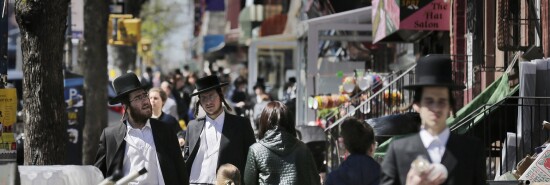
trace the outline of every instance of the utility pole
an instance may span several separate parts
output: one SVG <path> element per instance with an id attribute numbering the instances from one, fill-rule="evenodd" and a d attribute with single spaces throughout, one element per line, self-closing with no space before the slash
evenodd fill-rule
<path id="1" fill-rule="evenodd" d="M 0 0 L 1 4 L 0 7 L 2 7 L 0 13 L 0 67 L 0 88 L 4 88 L 7 84 L 7 78 L 8 58 L 7 53 L 8 41 L 7 43 L 8 37 L 8 5 L 8 1 L 10 0 Z"/>

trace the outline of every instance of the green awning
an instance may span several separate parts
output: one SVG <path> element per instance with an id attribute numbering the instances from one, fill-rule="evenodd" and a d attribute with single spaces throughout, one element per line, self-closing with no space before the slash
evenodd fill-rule
<path id="1" fill-rule="evenodd" d="M 447 120 L 447 125 L 450 127 L 457 124 L 467 116 L 470 115 L 480 107 L 488 105 L 492 105 L 500 101 L 514 93 L 518 88 L 520 86 L 516 86 L 512 91 L 508 82 L 508 74 L 505 74 L 495 81 L 469 103 L 458 111 L 455 118 L 451 117 Z M 461 134 L 465 133 L 467 130 L 467 128 L 470 128 L 478 123 L 486 114 L 479 114 L 475 119 L 470 126 L 458 128 L 455 132 Z"/>
<path id="2" fill-rule="evenodd" d="M 508 81 L 508 75 L 506 73 L 496 80 L 470 102 L 459 110 L 454 118 L 452 117 L 447 119 L 447 123 L 448 127 L 458 124 L 459 121 L 465 118 L 471 114 L 475 111 L 480 107 L 494 104 L 498 102 L 511 95 L 519 89 L 519 85 L 512 89 L 510 87 Z M 377 149 L 375 155 L 376 157 L 380 157 L 384 156 L 387 149 L 392 141 L 405 136 L 395 136 L 380 145 Z M 462 134 L 466 132 L 470 128 L 478 123 L 482 118 L 489 114 L 479 114 L 475 119 L 469 126 L 463 127 L 458 128 L 457 133 Z"/>

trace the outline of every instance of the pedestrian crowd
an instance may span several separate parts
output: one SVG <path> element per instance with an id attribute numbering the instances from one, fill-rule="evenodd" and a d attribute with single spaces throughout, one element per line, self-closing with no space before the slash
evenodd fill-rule
<path id="1" fill-rule="evenodd" d="M 485 170 L 484 153 L 476 139 L 450 133 L 445 121 L 454 110 L 454 99 L 451 91 L 463 88 L 454 84 L 451 77 L 450 59 L 436 55 L 430 55 L 419 60 L 417 65 L 416 82 L 406 87 L 415 92 L 411 107 L 420 114 L 422 122 L 420 132 L 395 141 L 391 144 L 381 165 L 373 157 L 377 146 L 374 129 L 362 120 L 347 117 L 339 126 L 340 134 L 345 150 L 345 159 L 338 168 L 332 170 L 325 178 L 320 172 L 311 149 L 299 139 L 292 103 L 295 99 L 295 79 L 289 79 L 282 101 L 275 101 L 268 92 L 264 81 L 259 78 L 254 86 L 255 96 L 250 97 L 246 91 L 247 81 L 242 75 L 231 81 L 228 76 L 222 73 L 200 76 L 186 69 L 182 72 L 175 71 L 163 80 L 157 79 L 160 75 L 146 74 L 140 79 L 133 73 L 123 74 L 112 82 L 117 95 L 110 104 L 122 103 L 125 110 L 121 124 L 105 128 L 102 134 L 95 164 L 102 172 L 104 176 L 125 175 L 145 167 L 148 172 L 133 180 L 133 184 L 183 184 L 200 185 L 221 184 L 225 185 L 282 184 L 322 184 L 333 185 L 340 184 L 383 185 L 404 184 L 485 184 Z"/>

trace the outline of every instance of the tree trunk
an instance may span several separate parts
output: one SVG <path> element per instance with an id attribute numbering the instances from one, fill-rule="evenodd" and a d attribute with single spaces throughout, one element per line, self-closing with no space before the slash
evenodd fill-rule
<path id="1" fill-rule="evenodd" d="M 21 44 L 23 55 L 23 71 L 24 75 L 23 88 L 23 93 L 25 120 L 25 133 L 26 137 L 24 147 L 25 165 L 45 165 L 64 164 L 66 152 L 67 134 L 67 115 L 65 111 L 66 106 L 64 99 L 63 74 L 62 69 L 64 36 L 66 28 L 69 0 L 50 1 L 16 0 L 16 18 L 21 32 Z"/>
<path id="2" fill-rule="evenodd" d="M 83 154 L 82 159 L 84 165 L 92 165 L 95 161 L 95 156 L 97 152 L 101 132 L 107 125 L 107 87 L 108 83 L 107 68 L 107 29 L 109 9 L 108 8 L 108 1 L 102 0 L 84 0 L 84 39 L 81 43 L 80 52 L 80 63 L 82 66 L 84 76 L 85 106 L 85 122 L 83 132 Z"/>

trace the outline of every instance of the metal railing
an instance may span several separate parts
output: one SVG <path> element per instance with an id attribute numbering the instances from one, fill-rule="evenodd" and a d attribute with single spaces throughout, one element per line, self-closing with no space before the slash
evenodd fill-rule
<path id="1" fill-rule="evenodd" d="M 416 63 L 401 73 L 394 73 L 386 77 L 385 80 L 391 82 L 379 89 L 376 89 L 383 84 L 376 85 L 361 93 L 366 93 L 367 98 L 365 100 L 352 102 L 348 107 L 347 113 L 328 126 L 325 131 L 329 131 L 341 123 L 345 118 L 353 116 L 363 119 L 374 118 L 399 112 L 399 108 L 407 102 L 406 99 L 412 96 L 410 91 L 405 97 L 404 88 L 405 85 L 410 84 L 414 81 L 414 70 Z M 394 92 L 401 94 L 399 98 L 391 98 L 391 96 Z M 383 96 L 387 95 L 386 98 Z"/>
<path id="2" fill-rule="evenodd" d="M 550 120 L 550 97 L 508 97 L 492 105 L 481 106 L 475 111 L 462 119 L 450 128 L 452 132 L 460 134 L 470 135 L 481 139 L 486 149 L 487 161 L 487 179 L 491 180 L 498 176 L 515 169 L 517 164 L 525 155 L 529 154 L 533 155 L 537 150 L 541 150 L 540 146 L 549 140 L 550 130 L 543 130 L 542 124 L 544 120 Z"/>
<path id="3" fill-rule="evenodd" d="M 342 148 L 338 146 L 343 144 L 338 141 L 339 136 L 340 138 L 338 125 L 347 118 L 352 116 L 364 120 L 400 113 L 409 112 L 413 110 L 407 109 L 405 105 L 409 105 L 412 100 L 413 92 L 404 90 L 403 86 L 414 83 L 414 70 L 416 63 L 409 68 L 400 72 L 386 76 L 389 83 L 377 91 L 367 91 L 368 98 L 357 103 L 351 108 L 347 107 L 347 113 L 343 116 L 333 116 L 327 119 L 327 127 L 325 130 L 329 144 L 327 147 L 327 164 L 329 168 L 338 166 L 342 159 Z M 466 83 L 472 89 L 481 88 L 481 84 L 474 79 L 467 76 L 470 72 L 474 76 L 475 69 L 470 69 L 467 60 L 467 56 L 461 56 L 453 55 L 453 79 L 457 85 Z M 454 94 L 456 102 L 467 103 L 481 92 L 473 92 L 461 91 Z M 480 108 L 465 118 L 470 118 L 475 115 L 479 115 L 482 113 L 489 113 L 491 108 L 487 105 Z M 509 73 L 519 59 L 520 53 L 516 52 L 511 64 L 506 69 L 503 73 Z M 394 92 L 400 92 L 402 96 L 394 101 L 384 97 L 386 90 L 388 95 Z M 469 120 L 465 119 L 459 124 L 464 124 Z M 460 105 L 455 108 L 459 109 L 463 106 Z M 363 111 L 360 110 L 370 109 L 370 111 Z M 389 138 L 392 136 L 385 136 L 384 137 Z M 496 106 L 491 109 L 496 109 Z M 340 118 L 335 120 L 336 117 Z"/>

